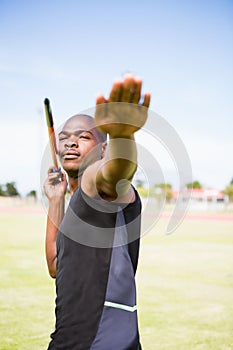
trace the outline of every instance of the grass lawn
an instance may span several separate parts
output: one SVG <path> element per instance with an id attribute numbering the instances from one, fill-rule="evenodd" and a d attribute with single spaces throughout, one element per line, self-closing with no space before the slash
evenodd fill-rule
<path id="1" fill-rule="evenodd" d="M 233 222 L 185 220 L 179 228 L 171 235 L 163 235 L 164 227 L 164 221 L 148 235 L 143 238 L 138 275 L 137 274 L 139 311 L 142 344 L 146 350 L 162 349 L 171 350 L 201 349 L 228 350 L 233 349 Z"/>
<path id="2" fill-rule="evenodd" d="M 173 234 L 166 236 L 164 230 L 165 220 L 161 220 L 153 231 L 142 239 L 139 267 L 137 275 L 139 320 L 142 345 L 144 350 L 154 350 L 158 349 L 175 350 L 200 349 L 228 350 L 233 349 L 233 221 L 209 221 L 185 220 L 182 224 Z M 54 326 L 54 302 L 55 294 L 54 281 L 48 275 L 44 255 L 45 214 L 0 213 L 0 229 L 1 249 L 0 262 L 1 276 L 0 299 L 0 350 L 45 350 L 49 341 L 49 336 Z"/>

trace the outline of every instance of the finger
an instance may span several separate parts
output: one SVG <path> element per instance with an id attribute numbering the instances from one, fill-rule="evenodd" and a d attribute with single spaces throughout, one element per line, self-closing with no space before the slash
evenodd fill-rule
<path id="1" fill-rule="evenodd" d="M 144 99 L 142 105 L 143 106 L 148 108 L 150 104 L 151 94 L 148 92 L 144 94 Z"/>
<path id="2" fill-rule="evenodd" d="M 128 102 L 130 103 L 135 92 L 135 79 L 133 75 L 131 74 L 126 74 L 123 82 L 123 86 L 121 100 L 123 102 Z"/>
<path id="3" fill-rule="evenodd" d="M 117 102 L 121 101 L 122 88 L 123 84 L 121 81 L 115 81 L 113 84 L 113 86 L 109 96 L 108 102 Z"/>
<path id="4" fill-rule="evenodd" d="M 49 176 L 48 180 L 49 184 L 53 186 L 56 185 L 57 185 L 64 181 L 62 177 L 62 174 L 60 173 L 56 173 L 58 174 L 54 174 L 54 176 Z"/>
<path id="5" fill-rule="evenodd" d="M 105 116 L 107 112 L 107 102 L 108 102 L 102 94 L 98 94 L 96 98 L 96 105 L 95 118 L 97 122 L 97 118 Z M 98 125 L 98 122 L 97 123 Z"/>
<path id="6" fill-rule="evenodd" d="M 50 166 L 52 167 L 49 167 L 48 172 L 48 176 L 50 173 L 54 173 L 54 166 Z"/>
<path id="7" fill-rule="evenodd" d="M 50 173 L 48 176 L 49 181 L 53 181 L 53 180 L 58 178 L 62 176 L 61 175 L 60 173 Z"/>
<path id="8" fill-rule="evenodd" d="M 135 89 L 134 94 L 131 95 L 131 101 L 129 102 L 133 103 L 138 104 L 140 100 L 141 96 L 142 80 L 139 78 L 135 78 Z"/>
<path id="9" fill-rule="evenodd" d="M 66 176 L 65 172 L 61 172 L 61 177 L 62 181 L 66 181 Z"/>
<path id="10" fill-rule="evenodd" d="M 107 101 L 102 94 L 98 94 L 96 97 L 96 103 L 97 105 L 100 104 L 106 103 Z"/>

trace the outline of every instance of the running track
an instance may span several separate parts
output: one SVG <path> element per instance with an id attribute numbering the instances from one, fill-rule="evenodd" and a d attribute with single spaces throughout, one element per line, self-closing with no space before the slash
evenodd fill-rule
<path id="1" fill-rule="evenodd" d="M 189 212 L 185 215 L 185 220 L 202 221 L 232 221 L 233 223 L 233 214 L 225 213 L 211 213 L 205 212 L 201 213 Z M 44 208 L 39 206 L 30 206 L 26 207 L 22 206 L 9 206 L 5 207 L 0 207 L 0 215 L 4 214 L 8 214 L 13 215 L 11 214 L 20 215 L 42 215 L 46 216 L 46 212 Z M 165 219 L 169 219 L 172 213 L 168 212 L 164 212 L 161 214 L 161 218 Z"/>

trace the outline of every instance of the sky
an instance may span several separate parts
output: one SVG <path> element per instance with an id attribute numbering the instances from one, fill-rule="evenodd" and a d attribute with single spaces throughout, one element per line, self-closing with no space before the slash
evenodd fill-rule
<path id="1" fill-rule="evenodd" d="M 193 179 L 198 180 L 206 187 L 224 189 L 233 177 L 233 135 L 233 2 L 224 0 L 220 1 L 145 0 L 140 2 L 132 1 L 82 1 L 74 0 L 58 1 L 14 1 L 0 0 L 0 114 L 1 126 L 0 149 L 0 185 L 14 180 L 20 193 L 25 194 L 31 190 L 40 188 L 40 176 L 45 148 L 48 141 L 43 106 L 44 97 L 48 97 L 51 102 L 56 127 L 60 126 L 68 117 L 94 107 L 96 95 L 101 91 L 106 97 L 115 78 L 122 78 L 126 72 L 132 72 L 143 79 L 143 91 L 150 91 L 152 97 L 150 110 L 162 117 L 168 124 L 172 126 L 183 143 L 191 162 Z M 148 144 L 148 148 L 161 164 L 162 171 L 166 180 L 177 186 L 176 176 L 170 160 L 164 162 L 166 150 L 156 156 L 159 146 Z"/>

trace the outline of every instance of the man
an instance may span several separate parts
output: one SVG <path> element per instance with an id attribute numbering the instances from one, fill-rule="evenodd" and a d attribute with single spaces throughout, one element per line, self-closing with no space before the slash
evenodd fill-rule
<path id="1" fill-rule="evenodd" d="M 56 281 L 56 328 L 52 335 L 48 350 L 135 350 L 140 349 L 136 307 L 136 294 L 134 276 L 137 266 L 139 246 L 141 205 L 139 197 L 131 184 L 137 165 L 136 145 L 134 139 L 134 133 L 144 125 L 150 101 L 150 94 L 146 93 L 142 104 L 140 105 L 142 81 L 129 74 L 123 80 L 114 83 L 108 99 L 101 95 L 97 96 L 95 120 L 86 115 L 77 115 L 67 120 L 59 135 L 59 154 L 62 167 L 67 174 L 71 195 L 72 195 L 69 206 L 64 216 L 64 197 L 67 186 L 65 174 L 63 172 L 61 181 L 57 181 L 57 174 L 49 171 L 44 187 L 49 203 L 46 237 L 46 255 L 49 273 Z M 108 133 L 109 140 L 106 148 L 106 137 Z"/>

